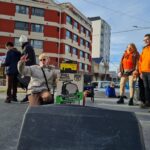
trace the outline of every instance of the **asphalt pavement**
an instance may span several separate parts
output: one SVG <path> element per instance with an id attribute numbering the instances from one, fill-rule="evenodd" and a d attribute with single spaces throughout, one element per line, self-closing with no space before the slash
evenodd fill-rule
<path id="1" fill-rule="evenodd" d="M 116 104 L 117 98 L 108 98 L 100 96 L 99 98 L 95 98 L 95 99 L 94 103 L 92 103 L 89 97 L 86 102 L 86 106 L 90 106 L 102 108 L 106 109 L 115 110 L 131 112 L 134 112 L 142 128 L 142 131 L 144 139 L 145 146 L 146 150 L 150 150 L 150 112 L 148 112 L 150 109 L 150 108 L 148 109 L 141 109 L 139 105 L 140 103 L 138 101 L 134 101 L 135 105 L 133 106 L 129 106 L 128 103 L 128 99 L 125 99 L 125 104 Z"/>
<path id="2" fill-rule="evenodd" d="M 26 103 L 22 104 L 13 102 L 14 103 L 8 104 L 4 103 L 5 95 L 4 93 L 0 93 L 0 150 L 16 150 L 17 142 L 18 142 L 19 134 L 23 118 L 23 116 L 28 106 L 28 104 Z M 148 111 L 148 109 L 140 109 L 138 105 L 134 106 L 128 106 L 128 100 L 125 101 L 125 104 L 121 105 L 117 105 L 116 103 L 117 99 L 112 98 L 98 97 L 100 98 L 95 98 L 95 100 L 93 104 L 90 100 L 90 98 L 87 98 L 86 103 L 87 106 L 99 107 L 102 108 L 116 110 L 133 112 L 135 113 L 142 127 L 143 134 L 146 150 L 150 150 L 150 114 Z M 26 94 L 18 94 L 18 99 L 19 101 L 24 98 L 24 95 Z"/>
<path id="3" fill-rule="evenodd" d="M 27 108 L 27 105 L 29 104 L 22 104 L 14 102 L 10 103 L 11 104 L 4 103 L 5 95 L 4 93 L 0 93 L 0 150 L 16 150 L 17 142 L 18 142 L 19 134 L 23 118 L 23 116 Z M 19 94 L 18 97 L 20 101 L 24 96 L 24 94 Z"/>

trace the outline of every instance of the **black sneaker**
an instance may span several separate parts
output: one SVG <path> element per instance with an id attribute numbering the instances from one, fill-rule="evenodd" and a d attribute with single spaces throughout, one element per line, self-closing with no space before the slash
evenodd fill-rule
<path id="1" fill-rule="evenodd" d="M 18 102 L 17 98 L 12 98 L 12 100 L 10 101 L 17 102 Z"/>
<path id="2" fill-rule="evenodd" d="M 124 104 L 124 98 L 121 96 L 119 100 L 118 99 L 117 104 Z"/>
<path id="3" fill-rule="evenodd" d="M 28 97 L 26 96 L 22 101 L 21 99 L 20 103 L 27 103 L 28 101 Z"/>
<path id="4" fill-rule="evenodd" d="M 145 103 L 142 102 L 140 105 L 140 108 L 145 109 L 149 107 L 146 107 Z"/>
<path id="5" fill-rule="evenodd" d="M 150 107 L 150 102 L 148 101 L 146 101 L 145 104 L 146 107 Z"/>
<path id="6" fill-rule="evenodd" d="M 133 100 L 133 98 L 130 98 L 128 105 L 131 106 L 133 106 L 134 105 Z"/>
<path id="7" fill-rule="evenodd" d="M 11 98 L 6 98 L 4 102 L 7 103 L 11 103 Z"/>

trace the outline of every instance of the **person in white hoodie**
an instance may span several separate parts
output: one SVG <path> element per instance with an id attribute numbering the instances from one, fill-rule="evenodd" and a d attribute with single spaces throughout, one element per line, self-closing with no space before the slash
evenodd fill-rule
<path id="1" fill-rule="evenodd" d="M 55 86 L 58 72 L 55 68 L 49 65 L 49 57 L 44 53 L 42 53 L 39 57 L 39 65 L 25 66 L 25 64 L 28 60 L 28 56 L 26 55 L 22 56 L 19 62 L 18 63 L 18 69 L 20 73 L 21 74 L 25 76 L 30 76 L 31 78 L 30 82 L 28 86 L 28 90 L 27 92 L 30 106 L 35 106 L 40 105 L 46 103 L 51 103 L 52 99 L 52 95 L 51 95 L 53 87 Z"/>

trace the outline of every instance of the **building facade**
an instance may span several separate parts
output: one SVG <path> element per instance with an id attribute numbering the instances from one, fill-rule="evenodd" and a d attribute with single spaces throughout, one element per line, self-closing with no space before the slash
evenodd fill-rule
<path id="1" fill-rule="evenodd" d="M 0 13 L 0 54 L 3 55 L 6 53 L 5 44 L 6 42 L 10 41 L 14 42 L 16 47 L 21 50 L 20 44 L 18 41 L 21 34 L 27 35 L 29 39 L 35 50 L 36 56 L 43 52 L 47 53 L 51 59 L 51 64 L 58 66 L 62 61 L 69 60 L 76 61 L 78 65 L 78 70 L 82 72 L 91 72 L 91 63 L 92 45 L 91 47 L 92 39 L 91 33 L 92 31 L 92 26 L 90 20 L 87 18 L 78 10 L 70 3 L 66 3 L 58 4 L 50 0 L 12 0 L 0 0 L 0 8 L 1 6 Z"/>
<path id="2" fill-rule="evenodd" d="M 106 80 L 109 73 L 109 69 L 110 55 L 110 43 L 111 29 L 109 25 L 102 19 L 99 17 L 91 17 L 93 18 L 88 18 L 91 20 L 92 24 L 93 32 L 92 41 L 92 56 L 93 62 L 92 64 L 96 66 L 94 66 L 92 66 L 94 73 L 93 71 L 93 79 Z M 95 73 L 95 68 L 95 67 L 98 69 Z M 96 77 L 94 77 L 94 76 L 96 73 Z M 98 63 L 97 61 L 98 59 Z"/>
<path id="3" fill-rule="evenodd" d="M 111 29 L 109 24 L 105 21 L 99 17 L 91 17 L 93 18 L 88 18 L 91 20 L 92 24 L 93 31 L 93 35 L 92 39 L 93 37 L 92 50 L 92 58 L 99 58 L 103 57 L 104 61 L 107 65 L 109 65 L 110 57 L 110 43 Z"/>

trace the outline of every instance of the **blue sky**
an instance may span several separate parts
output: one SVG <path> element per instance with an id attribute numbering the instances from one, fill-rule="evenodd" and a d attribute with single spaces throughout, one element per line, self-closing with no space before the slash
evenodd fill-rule
<path id="1" fill-rule="evenodd" d="M 87 17 L 92 17 L 99 16 L 107 22 L 111 27 L 111 33 L 112 31 L 111 37 L 110 54 L 111 52 L 110 59 L 110 70 L 117 70 L 118 65 L 122 55 L 124 51 L 129 43 L 135 43 L 139 52 L 141 52 L 143 45 L 144 47 L 143 38 L 146 33 L 150 33 L 150 1 L 148 0 L 141 0 L 143 1 L 137 0 L 125 0 L 127 1 L 121 0 L 57 0 L 56 2 L 62 3 L 63 2 L 70 2 Z M 149 29 L 141 30 L 137 30 L 131 32 L 127 32 L 115 33 L 114 32 L 131 30 L 135 29 L 137 29 L 132 26 L 136 26 L 140 27 L 138 29 L 142 27 L 149 27 Z"/>

